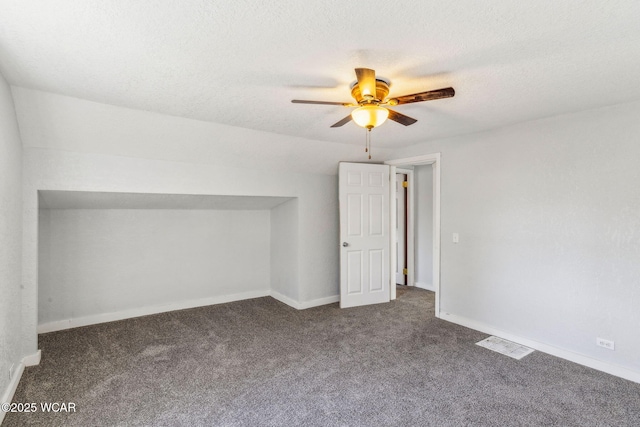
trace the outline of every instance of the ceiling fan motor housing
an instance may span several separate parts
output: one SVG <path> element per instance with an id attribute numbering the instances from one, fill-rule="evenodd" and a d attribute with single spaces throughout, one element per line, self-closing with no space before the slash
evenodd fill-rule
<path id="1" fill-rule="evenodd" d="M 386 81 L 380 79 L 376 79 L 376 94 L 375 98 L 369 99 L 365 98 L 362 94 L 357 82 L 352 86 L 351 93 L 352 96 L 360 105 L 372 103 L 373 104 L 377 104 L 382 102 L 388 97 L 390 84 Z"/>

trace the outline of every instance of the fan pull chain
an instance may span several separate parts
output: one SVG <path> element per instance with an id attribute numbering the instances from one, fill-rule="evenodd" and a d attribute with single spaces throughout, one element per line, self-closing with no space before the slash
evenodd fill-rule
<path id="1" fill-rule="evenodd" d="M 369 142 L 369 135 L 370 129 L 366 129 L 365 127 L 365 152 L 368 152 Z"/>
<path id="2" fill-rule="evenodd" d="M 366 130 L 365 147 L 365 152 L 369 153 L 369 154 L 368 158 L 371 159 L 371 145 L 370 138 L 371 128 L 367 128 Z"/>

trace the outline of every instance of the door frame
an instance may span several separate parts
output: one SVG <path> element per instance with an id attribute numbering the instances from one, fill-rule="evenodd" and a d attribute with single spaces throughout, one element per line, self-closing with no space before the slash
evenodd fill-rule
<path id="1" fill-rule="evenodd" d="M 398 168 L 431 164 L 433 169 L 433 284 L 435 291 L 435 316 L 440 318 L 440 261 L 441 243 L 440 226 L 441 220 L 440 216 L 441 190 L 440 180 L 441 172 L 441 153 L 434 153 L 420 156 L 384 161 L 384 163 L 390 166 L 390 191 L 396 191 L 396 172 Z M 395 226 L 395 194 L 390 194 L 390 250 L 390 299 L 396 299 L 395 273 L 396 269 L 396 256 L 395 245 L 396 233 Z M 408 273 L 412 275 L 406 279 L 413 285 L 414 273 L 414 256 L 412 247 L 411 257 L 407 256 Z M 411 231 L 411 240 L 413 241 L 414 228 L 413 217 L 410 231 L 408 217 L 407 234 Z M 408 208 L 413 216 L 413 204 Z M 408 182 L 411 190 L 413 182 Z"/>
<path id="2" fill-rule="evenodd" d="M 404 169 L 400 167 L 395 168 L 396 173 L 407 174 L 408 191 L 406 193 L 406 211 L 407 222 L 406 225 L 406 242 L 407 246 L 406 261 L 408 274 L 406 280 L 406 285 L 411 286 L 415 285 L 415 256 L 414 213 L 414 197 L 413 193 L 414 177 L 414 171 L 411 169 Z M 392 246 L 394 244 L 393 259 L 389 269 L 396 270 L 396 265 L 395 240 L 392 240 Z M 394 216 L 390 219 L 392 226 L 395 222 L 396 208 L 392 203 L 393 212 L 389 214 Z M 391 299 L 396 299 L 396 291 L 395 286 L 391 286 Z M 396 177 L 395 174 L 390 185 L 395 188 L 396 184 Z M 395 239 L 395 230 L 392 237 Z M 393 193 L 389 196 L 395 196 Z"/>

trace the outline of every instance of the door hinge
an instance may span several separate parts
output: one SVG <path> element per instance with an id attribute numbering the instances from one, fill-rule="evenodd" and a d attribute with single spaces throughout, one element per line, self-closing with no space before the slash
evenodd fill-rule
<path id="1" fill-rule="evenodd" d="M 408 270 L 407 268 L 403 268 L 403 275 L 408 275 Z"/>
<path id="2" fill-rule="evenodd" d="M 404 181 L 403 180 L 402 185 L 404 188 L 408 188 L 408 181 Z"/>

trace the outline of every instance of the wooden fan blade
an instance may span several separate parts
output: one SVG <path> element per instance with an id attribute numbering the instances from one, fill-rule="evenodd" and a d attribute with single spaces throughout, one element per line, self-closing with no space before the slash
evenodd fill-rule
<path id="1" fill-rule="evenodd" d="M 376 82 L 375 71 L 371 69 L 363 68 L 356 68 L 355 70 L 357 78 L 359 88 L 363 98 L 367 98 L 369 96 L 375 98 L 376 94 Z"/>
<path id="2" fill-rule="evenodd" d="M 417 122 L 417 120 L 403 114 L 402 114 L 390 109 L 388 109 L 389 113 L 388 119 L 392 120 L 401 124 L 405 126 L 408 126 L 413 124 Z"/>
<path id="3" fill-rule="evenodd" d="M 350 103 L 336 102 L 319 101 L 305 100 L 293 100 L 290 102 L 294 103 L 303 104 L 307 104 L 328 105 L 336 105 L 345 106 L 349 107 L 354 105 Z"/>
<path id="4" fill-rule="evenodd" d="M 455 90 L 451 87 L 446 88 L 418 93 L 414 94 L 397 97 L 393 98 L 388 101 L 390 105 L 397 105 L 418 102 L 434 100 L 445 98 L 453 97 L 455 94 Z"/>
<path id="5" fill-rule="evenodd" d="M 344 118 L 331 126 L 332 128 L 339 127 L 340 127 L 351 121 L 352 119 L 351 115 L 349 115 Z"/>

